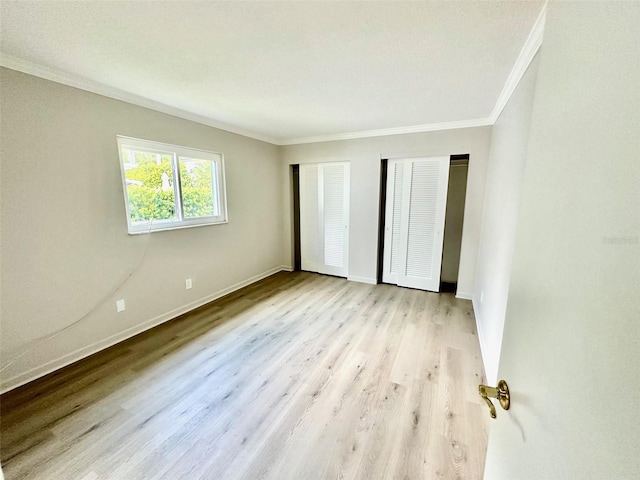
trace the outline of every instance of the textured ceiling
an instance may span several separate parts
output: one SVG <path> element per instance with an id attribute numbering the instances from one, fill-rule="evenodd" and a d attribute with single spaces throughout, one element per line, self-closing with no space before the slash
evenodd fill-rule
<path id="1" fill-rule="evenodd" d="M 543 1 L 505 2 L 178 2 L 163 1 L 109 2 L 0 2 L 0 50 L 7 55 L 72 74 L 267 137 L 284 139 L 485 118 L 489 116 L 541 9 Z"/>

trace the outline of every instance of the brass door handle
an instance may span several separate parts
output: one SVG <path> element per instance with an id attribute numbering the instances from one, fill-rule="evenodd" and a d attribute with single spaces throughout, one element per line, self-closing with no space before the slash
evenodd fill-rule
<path id="1" fill-rule="evenodd" d="M 490 410 L 490 415 L 492 418 L 496 418 L 496 410 L 490 398 L 497 398 L 503 410 L 508 410 L 510 406 L 510 394 L 508 385 L 506 381 L 500 380 L 497 387 L 492 387 L 484 385 L 479 385 L 479 394 L 487 404 Z"/>

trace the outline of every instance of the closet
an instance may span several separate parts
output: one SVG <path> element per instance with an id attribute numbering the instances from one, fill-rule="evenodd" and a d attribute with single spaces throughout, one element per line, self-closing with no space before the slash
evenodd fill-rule
<path id="1" fill-rule="evenodd" d="M 439 292 L 449 167 L 449 156 L 438 157 L 395 159 L 388 160 L 386 192 L 383 268 L 382 281 L 401 286 Z"/>
<path id="2" fill-rule="evenodd" d="M 350 163 L 346 162 L 331 162 L 333 163 L 303 164 L 299 166 L 300 226 L 300 250 L 302 270 L 344 277 L 348 276 L 349 214 Z"/>

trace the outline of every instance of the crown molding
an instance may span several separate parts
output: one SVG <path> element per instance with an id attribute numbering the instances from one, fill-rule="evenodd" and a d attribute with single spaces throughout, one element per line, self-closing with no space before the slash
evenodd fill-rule
<path id="1" fill-rule="evenodd" d="M 333 141 L 401 134 L 425 132 L 494 125 L 517 87 L 542 43 L 543 39 L 547 7 L 546 0 L 513 67 L 489 117 L 477 119 L 428 124 L 394 128 L 353 132 L 338 134 L 285 139 L 280 145 L 290 145 Z"/>
<path id="2" fill-rule="evenodd" d="M 489 126 L 493 124 L 490 118 L 481 118 L 479 119 L 465 120 L 400 127 L 335 134 L 285 139 L 280 145 L 290 145 L 345 140 L 372 137 L 436 131 L 465 128 L 485 126 Z"/>
<path id="3" fill-rule="evenodd" d="M 523 46 L 511 72 L 497 100 L 490 117 L 493 125 L 496 122 L 506 105 L 539 49 L 543 41 L 545 21 L 546 20 L 547 2 L 545 1 L 540 13 L 535 22 L 524 45 Z"/>
<path id="4" fill-rule="evenodd" d="M 281 144 L 279 139 L 249 131 L 216 121 L 210 118 L 159 102 L 82 77 L 16 57 L 0 52 L 0 66 L 90 92 L 143 107 L 236 134 L 277 145 Z"/>
<path id="5" fill-rule="evenodd" d="M 546 16 L 547 3 L 546 1 L 513 67 L 489 117 L 483 118 L 382 129 L 283 139 L 277 138 L 249 131 L 197 114 L 112 87 L 82 77 L 6 54 L 0 52 L 0 66 L 115 99 L 233 133 L 280 146 L 334 141 L 446 130 L 494 125 L 519 83 L 542 43 Z"/>

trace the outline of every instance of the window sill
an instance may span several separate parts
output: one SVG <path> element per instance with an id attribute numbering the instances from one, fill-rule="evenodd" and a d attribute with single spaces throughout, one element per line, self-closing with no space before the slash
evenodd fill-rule
<path id="1" fill-rule="evenodd" d="M 178 230 L 192 228 L 211 226 L 216 225 L 220 225 L 229 223 L 228 219 L 220 220 L 203 223 L 189 223 L 167 224 L 157 224 L 148 228 L 131 230 L 132 229 L 127 230 L 129 235 L 136 235 L 147 234 L 165 231 Z"/>

